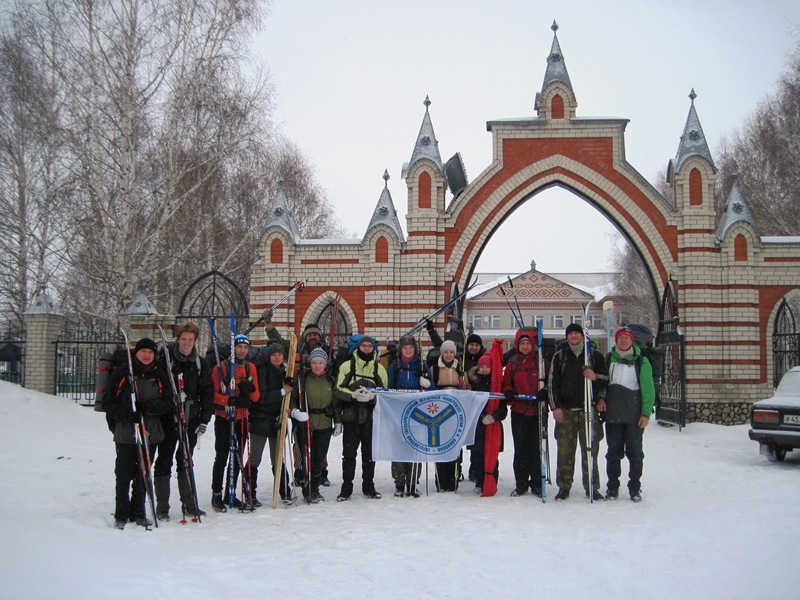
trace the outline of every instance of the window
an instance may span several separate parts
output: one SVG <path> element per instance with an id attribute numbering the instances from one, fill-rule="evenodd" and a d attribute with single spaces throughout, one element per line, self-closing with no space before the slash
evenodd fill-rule
<path id="1" fill-rule="evenodd" d="M 485 318 L 488 328 L 493 329 L 499 329 L 501 326 L 501 319 L 500 315 L 490 315 Z"/>
<path id="2" fill-rule="evenodd" d="M 602 319 L 602 315 L 594 314 L 595 315 L 590 315 L 591 329 L 603 329 Z"/>
<path id="3" fill-rule="evenodd" d="M 582 326 L 584 325 L 584 319 L 582 314 L 578 314 L 574 315 L 570 315 L 570 324 L 574 324 L 576 323 Z"/>
<path id="4" fill-rule="evenodd" d="M 482 329 L 483 325 L 483 319 L 482 315 L 478 314 L 471 314 L 468 321 L 470 326 L 471 326 L 475 329 Z"/>
<path id="5" fill-rule="evenodd" d="M 564 320 L 562 315 L 553 315 L 551 318 L 551 327 L 554 328 L 559 329 L 564 327 Z"/>

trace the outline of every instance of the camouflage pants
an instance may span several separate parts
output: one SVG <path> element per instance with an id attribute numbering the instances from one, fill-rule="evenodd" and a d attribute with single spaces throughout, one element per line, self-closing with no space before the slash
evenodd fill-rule
<path id="1" fill-rule="evenodd" d="M 584 430 L 584 409 L 578 410 L 563 410 L 564 418 L 562 422 L 555 425 L 555 436 L 557 443 L 557 463 L 556 484 L 561 489 L 571 489 L 574 477 L 576 448 L 579 440 L 581 449 L 582 479 L 584 489 L 588 491 L 589 485 L 588 466 L 586 452 L 586 438 Z M 601 488 L 597 460 L 599 445 L 603 437 L 603 429 L 595 412 L 594 419 L 593 470 L 593 489 L 597 490 Z"/>
<path id="2" fill-rule="evenodd" d="M 414 489 L 419 482 L 422 465 L 413 463 L 391 462 L 391 471 L 395 484 L 396 489 L 405 489 L 409 490 Z"/>

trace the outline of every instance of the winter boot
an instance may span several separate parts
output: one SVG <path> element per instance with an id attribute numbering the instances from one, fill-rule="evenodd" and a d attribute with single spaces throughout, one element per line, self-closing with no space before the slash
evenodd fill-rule
<path id="1" fill-rule="evenodd" d="M 555 497 L 556 502 L 557 501 L 562 501 L 567 500 L 570 494 L 570 490 L 565 488 L 560 488 L 558 492 Z"/>
<path id="2" fill-rule="evenodd" d="M 191 517 L 205 516 L 205 513 L 197 507 L 191 489 L 191 485 L 186 477 L 182 476 L 179 472 L 177 476 L 179 492 L 182 505 L 182 510 L 183 514 L 193 516 Z"/>
<path id="3" fill-rule="evenodd" d="M 394 496 L 400 498 L 404 497 L 405 493 L 404 486 L 396 486 L 396 489 L 394 493 Z"/>
<path id="4" fill-rule="evenodd" d="M 127 519 L 115 519 L 115 523 L 114 526 L 115 528 L 123 531 L 127 522 Z"/>
<path id="5" fill-rule="evenodd" d="M 605 499 L 604 495 L 598 490 L 600 489 L 595 489 L 592 493 L 592 500 L 595 501 L 601 501 Z M 588 499 L 589 497 L 589 491 L 586 491 L 585 494 Z"/>
<path id="6" fill-rule="evenodd" d="M 224 502 L 221 494 L 212 494 L 211 506 L 216 512 L 223 513 L 227 512 L 227 508 Z"/>
<path id="7" fill-rule="evenodd" d="M 169 521 L 169 517 L 170 479 L 170 475 L 162 476 L 154 476 L 153 480 L 157 504 L 156 507 L 156 514 L 158 519 L 162 521 Z"/>
<path id="8" fill-rule="evenodd" d="M 643 461 L 630 461 L 629 472 L 629 480 L 628 487 L 632 498 L 634 493 L 640 496 L 641 482 L 641 478 L 643 471 Z"/>

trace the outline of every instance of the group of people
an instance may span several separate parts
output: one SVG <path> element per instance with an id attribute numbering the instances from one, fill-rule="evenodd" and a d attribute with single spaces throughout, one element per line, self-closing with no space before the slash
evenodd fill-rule
<path id="1" fill-rule="evenodd" d="M 258 477 L 264 450 L 268 445 L 273 473 L 279 472 L 279 495 L 284 502 L 293 503 L 293 487 L 298 486 L 311 504 L 324 500 L 319 488 L 328 486 L 328 451 L 332 437 L 342 435 L 342 483 L 336 500 L 347 501 L 353 492 L 359 450 L 361 461 L 361 492 L 368 499 L 381 499 L 374 480 L 375 463 L 372 459 L 372 416 L 376 401 L 375 388 L 415 391 L 461 389 L 495 392 L 478 417 L 467 476 L 479 491 L 495 489 L 500 469 L 485 456 L 503 450 L 503 430 L 500 424 L 511 412 L 514 487 L 511 496 L 542 495 L 541 431 L 546 431 L 547 410 L 541 410 L 540 401 L 548 404 L 553 414 L 557 445 L 556 500 L 567 500 L 572 486 L 578 441 L 582 450 L 583 488 L 593 500 L 618 498 L 623 456 L 629 459 L 628 491 L 632 501 L 641 501 L 642 437 L 656 399 L 650 366 L 627 327 L 618 329 L 609 361 L 594 349 L 587 362 L 582 326 L 573 323 L 566 328 L 566 341 L 547 366 L 538 356 L 536 328 L 523 327 L 516 333 L 513 348 L 505 353 L 486 350 L 479 335 L 470 334 L 461 345 L 451 338 L 443 340 L 429 327 L 434 349 L 423 359 L 419 343 L 412 335 L 400 338 L 389 361 L 378 355 L 376 340 L 366 335 L 351 335 L 348 351 L 335 360 L 318 327 L 309 324 L 302 336 L 297 377 L 287 372 L 288 344 L 267 319 L 265 330 L 269 344 L 254 348 L 246 334 L 235 335 L 233 361 L 214 352 L 201 357 L 197 347 L 199 330 L 192 322 L 178 326 L 176 340 L 161 350 L 151 338 L 141 338 L 131 352 L 132 374 L 127 362 L 116 369 L 102 403 L 116 444 L 115 524 L 121 529 L 129 522 L 150 526 L 145 513 L 145 494 L 140 438 L 149 457 L 155 456 L 152 479 L 158 520 L 169 520 L 171 471 L 175 463 L 182 514 L 197 517 L 205 516 L 184 465 L 176 407 L 183 407 L 190 455 L 214 415 L 215 458 L 213 463 L 211 508 L 224 513 L 231 506 L 252 511 L 260 506 Z M 418 497 L 422 464 L 393 462 L 390 467 L 397 497 Z M 463 478 L 462 459 L 434 465 L 437 491 L 455 491 Z M 590 467 L 586 449 L 584 393 L 587 380 L 592 390 L 594 429 Z M 282 418 L 294 423 L 294 450 L 277 470 Z M 605 421 L 607 487 L 602 495 L 597 458 L 603 433 L 601 420 Z M 181 389 L 181 402 L 175 402 L 172 389 Z M 240 475 L 242 496 L 236 495 Z"/>

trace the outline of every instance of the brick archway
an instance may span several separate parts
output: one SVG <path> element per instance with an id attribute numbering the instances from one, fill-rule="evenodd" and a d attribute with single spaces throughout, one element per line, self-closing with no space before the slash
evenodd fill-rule
<path id="1" fill-rule="evenodd" d="M 541 90 L 536 96 L 532 117 L 489 121 L 486 127 L 492 135 L 493 161 L 468 185 L 459 154 L 443 162 L 426 98 L 425 111 L 412 155 L 401 171 L 407 194 L 405 225 L 401 225 L 388 186 L 388 171 L 383 174 L 384 185 L 368 228 L 359 240 L 301 240 L 281 188 L 266 220 L 251 283 L 250 307 L 254 315 L 272 304 L 288 282 L 305 280 L 306 290 L 281 308 L 273 323 L 295 329 L 316 317 L 314 301 L 329 290 L 339 290 L 355 331 L 393 340 L 450 300 L 453 283 L 465 290 L 484 247 L 505 219 L 530 198 L 557 185 L 574 193 L 610 219 L 638 251 L 652 280 L 656 302 L 671 279 L 674 286 L 685 344 L 685 391 L 693 420 L 738 423 L 752 401 L 771 395 L 767 335 L 775 307 L 782 297 L 800 287 L 800 246 L 796 238 L 762 238 L 735 181 L 720 218 L 713 202 L 717 171 L 696 112 L 694 91 L 676 156 L 667 162 L 667 180 L 671 193 L 668 201 L 626 160 L 625 148 L 626 119 L 590 118 L 577 116 L 577 100 L 553 26 L 554 36 Z M 446 203 L 448 188 L 455 197 Z"/>

